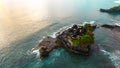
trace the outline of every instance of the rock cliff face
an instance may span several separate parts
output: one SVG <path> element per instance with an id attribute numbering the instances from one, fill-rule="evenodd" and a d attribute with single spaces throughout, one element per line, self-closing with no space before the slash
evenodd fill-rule
<path id="1" fill-rule="evenodd" d="M 34 48 L 34 50 L 40 49 L 39 50 L 40 54 L 40 58 L 47 57 L 52 50 L 57 48 L 61 46 L 61 43 L 56 40 L 58 39 L 54 38 L 53 38 L 49 36 L 45 38 L 44 38 L 37 47 Z"/>
<path id="2" fill-rule="evenodd" d="M 73 27 L 67 29 L 61 32 L 61 31 L 56 34 L 56 38 L 53 38 L 49 36 L 43 39 L 38 46 L 34 48 L 34 50 L 38 50 L 39 48 L 40 58 L 42 58 L 47 57 L 51 51 L 59 47 L 60 47 L 64 48 L 70 52 L 77 54 L 83 55 L 85 56 L 89 56 L 91 52 L 91 45 L 94 44 L 95 40 L 94 42 L 94 35 L 93 31 L 95 30 L 97 25 L 86 24 L 82 26 L 74 25 L 73 26 Z M 101 27 L 109 29 L 113 31 L 115 31 L 120 32 L 120 26 L 114 25 L 102 24 L 104 25 L 99 26 Z M 115 33 L 115 36 L 118 36 L 118 34 L 116 35 Z"/>
<path id="3" fill-rule="evenodd" d="M 40 43 L 36 48 L 34 48 L 34 50 L 37 49 L 39 49 L 40 54 L 40 58 L 42 58 L 47 57 L 52 50 L 58 48 L 58 47 L 62 47 L 73 53 L 87 56 L 90 55 L 91 50 L 90 46 L 91 48 L 91 44 L 94 44 L 94 36 L 93 32 L 96 27 L 97 26 L 93 26 L 89 24 L 85 24 L 84 26 L 72 25 L 74 26 L 70 28 L 66 30 L 65 30 L 62 32 L 57 32 L 61 34 L 57 34 L 56 38 L 49 37 L 49 36 L 43 39 Z"/>

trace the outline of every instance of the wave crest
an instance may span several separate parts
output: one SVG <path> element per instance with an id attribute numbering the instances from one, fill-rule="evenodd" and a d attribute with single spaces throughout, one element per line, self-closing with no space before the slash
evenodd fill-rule
<path id="1" fill-rule="evenodd" d="M 115 68 L 120 68 L 120 51 L 116 50 L 116 51 L 111 53 L 106 51 L 107 50 L 100 50 L 106 55 L 108 55 L 113 64 L 117 67 Z"/>

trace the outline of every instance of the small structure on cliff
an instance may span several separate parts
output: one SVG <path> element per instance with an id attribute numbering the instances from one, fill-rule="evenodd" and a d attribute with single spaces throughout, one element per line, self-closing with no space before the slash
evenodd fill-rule
<path id="1" fill-rule="evenodd" d="M 112 13 L 120 13 L 120 4 L 119 6 L 115 6 L 109 9 L 100 9 L 101 12 L 105 12 Z"/>
<path id="2" fill-rule="evenodd" d="M 59 48 L 57 47 L 62 47 L 73 53 L 87 56 L 90 55 L 91 49 L 91 45 L 94 44 L 94 35 L 93 31 L 95 30 L 96 26 L 97 25 L 92 25 L 88 23 L 82 26 L 74 25 L 72 25 L 74 26 L 70 28 L 66 30 L 65 30 L 62 32 L 58 32 L 56 38 L 48 37 L 44 38 L 43 41 L 41 41 L 39 45 L 35 48 L 33 49 L 39 49 L 40 54 L 40 58 L 43 58 L 49 55 L 50 52 L 54 49 Z"/>

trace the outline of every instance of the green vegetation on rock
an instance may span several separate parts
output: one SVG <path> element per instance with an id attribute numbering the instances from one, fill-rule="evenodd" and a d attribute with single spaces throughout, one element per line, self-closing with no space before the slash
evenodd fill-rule
<path id="1" fill-rule="evenodd" d="M 120 6 L 115 6 L 109 9 L 113 10 L 120 9 Z"/>
<path id="2" fill-rule="evenodd" d="M 78 36 L 74 39 L 71 39 L 73 45 L 88 45 L 92 43 L 94 43 L 94 39 L 93 30 L 93 26 L 92 28 L 91 24 L 85 24 L 82 28 L 86 30 L 86 32 L 85 33 L 81 35 L 76 35 Z"/>
<path id="3" fill-rule="evenodd" d="M 72 40 L 73 45 L 79 45 L 80 44 L 80 40 L 76 39 L 74 40 Z"/>

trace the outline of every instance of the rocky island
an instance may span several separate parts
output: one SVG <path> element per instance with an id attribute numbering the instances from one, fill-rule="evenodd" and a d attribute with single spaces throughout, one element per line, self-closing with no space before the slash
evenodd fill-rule
<path id="1" fill-rule="evenodd" d="M 40 54 L 40 58 L 42 58 L 47 57 L 52 50 L 58 48 L 58 47 L 62 47 L 69 51 L 70 52 L 77 54 L 88 56 L 90 55 L 91 49 L 91 45 L 94 44 L 95 40 L 94 42 L 94 35 L 93 31 L 95 30 L 96 26 L 97 25 L 92 25 L 88 23 L 81 26 L 79 25 L 74 25 L 71 27 L 67 29 L 62 32 L 58 32 L 56 35 L 56 38 L 49 37 L 49 36 L 43 39 L 38 46 L 33 49 L 36 50 L 38 49 Z"/>
<path id="2" fill-rule="evenodd" d="M 115 6 L 109 9 L 100 9 L 101 12 L 105 12 L 112 13 L 120 13 L 120 4 L 119 6 Z"/>
<path id="3" fill-rule="evenodd" d="M 33 49 L 34 50 L 38 50 L 39 52 L 40 59 L 41 58 L 43 58 L 48 56 L 50 52 L 57 48 L 61 47 L 64 48 L 70 52 L 81 55 L 88 56 L 90 55 L 91 51 L 91 45 L 94 44 L 95 40 L 94 39 L 94 35 L 93 31 L 99 26 L 96 24 L 90 24 L 88 23 L 81 26 L 82 25 L 74 25 L 71 27 L 62 31 L 58 31 L 60 32 L 56 33 L 56 37 L 55 38 L 48 36 L 43 39 L 38 46 Z M 116 25 L 112 25 L 104 24 L 98 27 L 101 27 L 111 29 L 111 30 L 120 32 L 120 26 Z"/>

